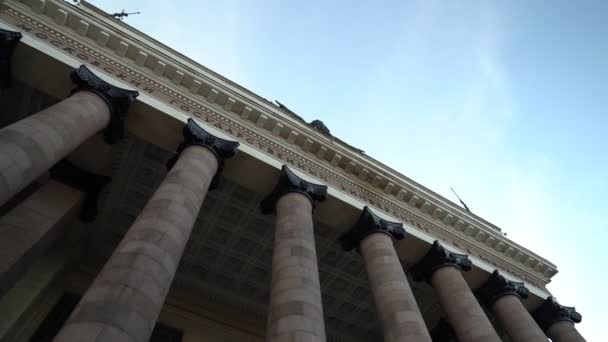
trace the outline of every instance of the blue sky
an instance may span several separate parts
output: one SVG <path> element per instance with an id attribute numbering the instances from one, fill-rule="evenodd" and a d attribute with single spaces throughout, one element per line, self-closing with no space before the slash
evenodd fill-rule
<path id="1" fill-rule="evenodd" d="M 269 100 L 279 100 L 307 120 L 321 119 L 337 137 L 365 150 L 368 154 L 455 202 L 449 188 L 454 187 L 474 212 L 501 227 L 508 237 L 556 263 L 560 272 L 548 287 L 563 304 L 577 307 L 584 321 L 577 326 L 590 342 L 603 340 L 604 313 L 608 303 L 602 290 L 608 281 L 606 244 L 608 233 L 606 220 L 608 184 L 608 114 L 608 2 L 596 1 L 312 1 L 162 1 L 158 0 L 138 1 L 99 0 L 90 2 L 107 11 L 142 11 L 141 15 L 129 17 L 126 22 Z"/>

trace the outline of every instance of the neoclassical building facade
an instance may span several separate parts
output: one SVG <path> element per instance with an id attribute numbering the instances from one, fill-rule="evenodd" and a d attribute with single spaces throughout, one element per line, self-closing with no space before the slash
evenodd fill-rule
<path id="1" fill-rule="evenodd" d="M 573 307 L 562 306 L 545 287 L 558 271 L 553 263 L 503 236 L 500 229 L 333 136 L 321 120 L 308 123 L 280 103 L 272 103 L 186 57 L 85 2 L 76 5 L 58 0 L 3 0 L 0 7 L 0 341 L 114 342 L 325 341 L 372 341 L 547 342 L 586 341 L 574 327 L 582 317 Z"/>

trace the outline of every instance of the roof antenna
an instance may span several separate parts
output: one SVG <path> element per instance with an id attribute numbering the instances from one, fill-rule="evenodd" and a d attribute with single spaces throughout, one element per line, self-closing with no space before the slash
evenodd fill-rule
<path id="1" fill-rule="evenodd" d="M 468 207 L 462 200 L 454 190 L 451 186 L 450 188 L 451 190 L 455 195 L 466 210 L 470 213 L 471 213 L 470 209 Z"/>
<path id="2" fill-rule="evenodd" d="M 112 16 L 117 19 L 121 21 L 126 17 L 127 17 L 130 15 L 142 14 L 139 12 L 135 12 L 127 13 L 123 8 L 122 12 L 119 13 L 115 13 L 110 16 Z"/>

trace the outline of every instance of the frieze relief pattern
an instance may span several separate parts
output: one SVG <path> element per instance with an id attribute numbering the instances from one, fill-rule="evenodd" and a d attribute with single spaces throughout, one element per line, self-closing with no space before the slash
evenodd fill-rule
<path id="1" fill-rule="evenodd" d="M 238 140 L 273 158 L 307 173 L 339 190 L 368 204 L 373 208 L 383 211 L 402 220 L 406 223 L 438 238 L 465 252 L 542 289 L 556 271 L 551 266 L 541 262 L 540 258 L 517 246 L 509 243 L 497 233 L 493 234 L 472 228 L 457 217 L 440 220 L 433 220 L 440 208 L 436 208 L 432 214 L 423 211 L 427 202 L 420 206 L 411 208 L 401 205 L 398 196 L 389 196 L 378 187 L 361 184 L 365 182 L 324 159 L 325 165 L 311 159 L 312 154 L 294 152 L 294 147 L 288 145 L 289 141 L 272 134 L 261 134 L 255 131 L 263 129 L 262 125 L 255 125 L 232 111 L 229 116 L 213 107 L 188 97 L 166 85 L 162 77 L 148 77 L 149 71 L 139 72 L 137 62 L 132 66 L 117 62 L 122 58 L 110 58 L 106 53 L 108 49 L 94 49 L 34 19 L 28 11 L 20 9 L 21 3 L 4 10 L 0 18 L 20 31 L 61 51 L 80 61 L 120 80 L 188 115 L 199 119 L 223 131 Z M 60 11 L 75 11 L 62 4 L 66 8 Z M 91 39 L 85 43 L 95 43 Z M 333 169 L 327 168 L 331 164 Z M 448 221 L 452 221 L 452 227 Z"/>

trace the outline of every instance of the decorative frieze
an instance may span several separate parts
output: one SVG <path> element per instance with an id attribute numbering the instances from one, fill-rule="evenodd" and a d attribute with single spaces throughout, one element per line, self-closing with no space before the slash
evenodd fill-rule
<path id="1" fill-rule="evenodd" d="M 72 71 L 70 75 L 72 80 L 76 86 L 74 91 L 87 91 L 92 92 L 100 96 L 107 104 L 110 109 L 111 115 L 110 123 L 104 132 L 104 137 L 107 142 L 111 144 L 115 143 L 124 137 L 124 121 L 129 107 L 139 94 L 139 92 L 116 87 L 104 81 L 93 73 L 87 66 L 83 65 Z"/>
<path id="2" fill-rule="evenodd" d="M 372 212 L 368 206 L 365 206 L 356 224 L 346 233 L 339 240 L 341 245 L 344 250 L 349 251 L 358 247 L 360 243 L 364 238 L 373 233 L 384 233 L 397 240 L 401 240 L 405 238 L 406 233 L 402 223 L 398 222 L 391 222 L 381 218 Z"/>

